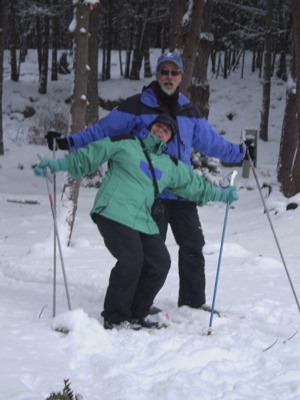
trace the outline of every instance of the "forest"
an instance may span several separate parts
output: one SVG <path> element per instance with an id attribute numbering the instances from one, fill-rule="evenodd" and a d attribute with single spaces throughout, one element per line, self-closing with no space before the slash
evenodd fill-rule
<path id="1" fill-rule="evenodd" d="M 208 118 L 210 92 L 207 74 L 209 65 L 215 75 L 227 79 L 231 72 L 239 68 L 242 80 L 244 75 L 245 52 L 250 51 L 252 55 L 251 71 L 257 73 L 262 85 L 261 119 L 258 133 L 261 140 L 268 141 L 269 108 L 271 95 L 272 76 L 287 81 L 286 105 L 278 163 L 278 180 L 285 196 L 290 197 L 300 192 L 300 142 L 299 138 L 300 114 L 300 94 L 297 77 L 300 73 L 300 28 L 295 21 L 300 20 L 300 6 L 298 0 L 170 0 L 165 2 L 140 0 L 82 0 L 61 2 L 57 0 L 24 0 L 8 1 L 0 0 L 0 69 L 1 83 L 0 99 L 2 99 L 3 57 L 4 50 L 10 51 L 10 80 L 18 82 L 28 49 L 36 49 L 39 68 L 38 86 L 36 90 L 41 94 L 46 94 L 48 80 L 57 80 L 59 74 L 73 74 L 74 89 L 70 101 L 70 132 L 76 132 L 99 119 L 98 106 L 110 109 L 119 103 L 107 104 L 101 99 L 101 82 L 110 79 L 112 50 L 119 51 L 120 76 L 125 79 L 139 80 L 141 76 L 150 77 L 154 66 L 150 65 L 149 48 L 159 48 L 163 52 L 169 49 L 178 51 L 182 57 L 185 68 L 180 90 L 191 99 L 203 115 Z M 3 128 L 0 124 L 0 154 L 4 154 L 3 139 Z M 98 52 L 102 52 L 102 65 L 98 65 Z M 72 54 L 73 64 L 68 63 L 66 54 Z M 0 107 L 0 120 L 2 120 L 2 101 Z M 59 58 L 57 52 L 64 50 Z M 122 61 L 125 52 L 127 58 Z"/>

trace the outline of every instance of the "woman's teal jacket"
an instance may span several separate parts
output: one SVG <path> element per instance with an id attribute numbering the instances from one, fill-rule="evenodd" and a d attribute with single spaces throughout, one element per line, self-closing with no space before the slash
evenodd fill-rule
<path id="1" fill-rule="evenodd" d="M 92 143 L 87 146 L 65 156 L 67 168 L 73 179 L 78 179 L 95 172 L 104 163 L 108 160 L 108 169 L 97 193 L 91 213 L 91 217 L 96 213 L 136 230 L 148 234 L 155 234 L 159 233 L 157 226 L 151 215 L 151 208 L 154 201 L 154 186 L 150 169 L 139 139 L 131 135 L 115 137 L 110 137 Z M 221 190 L 197 175 L 186 165 L 180 161 L 176 161 L 162 151 L 167 145 L 151 132 L 143 141 L 149 153 L 155 173 L 160 193 L 165 189 L 179 196 L 196 202 L 201 205 L 213 200 L 216 193 Z"/>

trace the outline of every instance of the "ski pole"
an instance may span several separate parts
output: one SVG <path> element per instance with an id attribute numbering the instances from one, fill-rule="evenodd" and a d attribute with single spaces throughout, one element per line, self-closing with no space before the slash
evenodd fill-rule
<path id="1" fill-rule="evenodd" d="M 71 305 L 68 287 L 67 279 L 63 257 L 60 239 L 57 225 L 56 214 L 55 214 L 53 198 L 51 192 L 49 182 L 51 182 L 51 175 L 47 167 L 46 169 L 45 167 L 46 186 L 47 186 L 48 195 L 53 218 L 54 227 L 56 240 L 58 245 L 63 275 L 64 282 L 66 293 L 67 301 L 69 310 L 71 310 Z"/>
<path id="2" fill-rule="evenodd" d="M 247 147 L 247 152 L 249 159 L 252 171 L 258 188 L 259 192 L 264 208 L 266 214 L 273 234 L 275 241 L 285 269 L 286 274 L 296 302 L 299 312 L 300 314 L 300 304 L 291 279 L 282 251 L 277 238 L 268 210 L 266 206 L 266 203 L 263 197 L 261 188 L 260 187 L 253 161 L 249 153 L 249 151 Z"/>
<path id="3" fill-rule="evenodd" d="M 214 288 L 213 298 L 210 316 L 209 326 L 208 330 L 207 335 L 210 335 L 212 332 L 212 328 L 213 318 L 215 306 L 217 291 L 219 276 L 221 263 L 223 248 L 227 224 L 228 215 L 230 207 L 229 198 L 226 205 L 226 207 L 225 216 L 223 226 L 221 241 L 219 255 L 217 269 Z M 233 183 L 237 173 L 236 169 L 231 173 L 230 186 L 233 186 Z"/>
<path id="4" fill-rule="evenodd" d="M 53 318 L 55 317 L 56 313 L 56 284 L 57 266 L 56 262 L 57 260 L 57 256 L 56 251 L 57 253 L 57 240 L 56 229 L 54 229 L 54 240 L 53 247 L 54 245 L 53 252 Z M 56 217 L 56 174 L 54 174 L 53 177 L 53 203 L 54 213 Z M 53 159 L 57 158 L 56 157 L 56 138 L 53 138 Z"/>

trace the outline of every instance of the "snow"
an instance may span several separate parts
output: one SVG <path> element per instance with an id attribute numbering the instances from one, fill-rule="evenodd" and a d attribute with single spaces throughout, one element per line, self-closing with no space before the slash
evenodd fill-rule
<path id="1" fill-rule="evenodd" d="M 189 0 L 188 4 L 188 8 L 182 19 L 182 23 L 181 21 L 182 27 L 183 27 L 187 25 L 190 21 L 192 16 L 193 2 L 194 4 L 193 0 Z"/>
<path id="2" fill-rule="evenodd" d="M 57 289 L 56 316 L 53 320 L 53 224 L 45 180 L 34 177 L 32 167 L 39 160 L 37 154 L 52 158 L 52 154 L 43 143 L 28 144 L 28 138 L 34 127 L 43 137 L 57 113 L 68 114 L 64 99 L 70 97 L 71 75 L 59 75 L 59 82 L 49 82 L 47 95 L 38 94 L 36 53 L 31 51 L 21 69 L 20 83 L 9 81 L 9 54 L 5 53 L 4 110 L 5 154 L 0 159 L 0 281 L 1 300 L 0 321 L 1 327 L 0 398 L 4 400 L 40 400 L 64 388 L 64 379 L 68 379 L 74 393 L 80 393 L 84 400 L 246 400 L 300 400 L 300 333 L 288 340 L 299 327 L 299 312 L 252 173 L 249 178 L 242 178 L 242 167 L 237 167 L 238 175 L 236 179 L 240 200 L 230 209 L 223 251 L 216 304 L 222 315 L 213 319 L 213 335 L 207 336 L 210 313 L 176 306 L 178 287 L 177 256 L 178 248 L 170 231 L 166 242 L 172 258 L 172 266 L 166 282 L 154 303 L 165 311 L 159 318 L 169 323 L 169 328 L 151 333 L 144 331 L 104 331 L 100 314 L 111 268 L 114 262 L 89 216 L 96 190 L 81 187 L 77 214 L 71 246 L 67 248 L 63 223 L 66 211 L 59 205 L 64 174 L 57 175 L 58 224 L 72 308 L 68 310 L 61 264 L 57 253 Z M 222 131 L 229 140 L 239 142 L 242 129 L 259 127 L 262 86 L 257 74 L 246 73 L 241 81 L 237 68 L 228 79 L 210 77 L 211 93 L 210 122 L 217 131 Z M 296 293 L 300 294 L 299 245 L 300 207 L 286 212 L 286 206 L 292 200 L 299 205 L 299 194 L 292 199 L 285 199 L 274 185 L 270 198 L 266 187 L 262 190 Z M 286 83 L 272 78 L 269 142 L 258 141 L 258 156 L 257 173 L 260 185 L 276 183 L 276 168 L 285 100 Z M 211 305 L 226 205 L 214 203 L 198 209 L 206 240 L 205 252 L 207 283 L 207 302 Z M 135 93 L 148 83 L 149 79 L 138 82 L 119 79 L 118 53 L 113 53 L 113 80 L 98 83 L 102 97 L 114 99 Z M 38 111 L 32 118 L 24 118 L 21 111 L 30 104 Z M 159 51 L 154 49 L 151 53 L 153 71 Z M 70 331 L 67 335 L 53 330 L 62 326 Z M 233 169 L 221 166 L 223 177 Z M 225 116 L 230 113 L 234 115 L 231 121 Z M 264 350 L 277 340 L 276 344 L 268 350 Z"/>

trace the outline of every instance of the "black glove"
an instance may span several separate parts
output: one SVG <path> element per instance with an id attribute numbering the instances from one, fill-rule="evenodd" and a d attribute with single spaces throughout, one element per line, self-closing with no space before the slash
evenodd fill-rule
<path id="1" fill-rule="evenodd" d="M 47 141 L 49 149 L 53 151 L 53 147 L 54 139 L 56 139 L 56 148 L 55 150 L 59 149 L 62 150 L 67 150 L 69 149 L 69 145 L 67 139 L 65 138 L 61 138 L 62 135 L 63 134 L 56 131 L 48 131 L 45 137 Z"/>
<path id="2" fill-rule="evenodd" d="M 255 145 L 253 141 L 254 140 L 247 139 L 244 143 L 246 147 L 246 149 L 245 160 L 249 160 L 249 156 L 254 161 L 256 157 L 255 152 Z"/>

